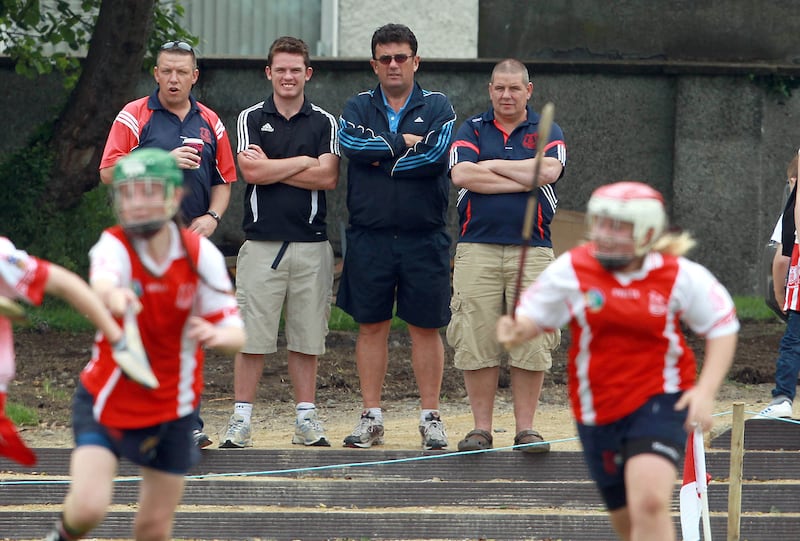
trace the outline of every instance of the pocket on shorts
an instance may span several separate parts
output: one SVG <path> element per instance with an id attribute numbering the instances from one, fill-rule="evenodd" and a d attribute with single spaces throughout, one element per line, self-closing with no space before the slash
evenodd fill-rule
<path id="1" fill-rule="evenodd" d="M 548 350 L 552 352 L 556 351 L 559 347 L 561 343 L 561 329 L 557 329 L 551 333 L 546 333 L 544 336 L 544 342 L 545 346 Z"/>
<path id="2" fill-rule="evenodd" d="M 446 330 L 446 337 L 449 345 L 455 349 L 458 349 L 462 339 L 464 330 L 463 315 L 462 309 L 463 305 L 463 300 L 457 294 L 453 294 L 450 301 L 451 318 Z"/>

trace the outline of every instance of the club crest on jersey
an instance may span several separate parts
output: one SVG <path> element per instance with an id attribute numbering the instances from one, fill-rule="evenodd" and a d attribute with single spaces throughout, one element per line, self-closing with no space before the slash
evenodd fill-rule
<path id="1" fill-rule="evenodd" d="M 649 313 L 654 316 L 664 316 L 668 311 L 668 303 L 666 298 L 658 291 L 650 291 L 648 297 L 649 302 L 648 305 Z"/>
<path id="2" fill-rule="evenodd" d="M 588 289 L 584 295 L 584 298 L 587 309 L 591 312 L 599 312 L 603 307 L 605 303 L 605 297 L 602 291 L 598 289 Z"/>
<path id="3" fill-rule="evenodd" d="M 201 127 L 200 130 L 200 138 L 207 144 L 211 144 L 212 142 L 212 135 L 210 130 L 206 127 Z"/>
<path id="4" fill-rule="evenodd" d="M 522 144 L 524 148 L 532 150 L 536 150 L 537 147 L 538 133 L 527 133 L 523 138 Z"/>
<path id="5" fill-rule="evenodd" d="M 184 283 L 179 286 L 176 298 L 176 308 L 183 310 L 187 310 L 191 308 L 194 300 L 196 288 L 194 283 Z"/>
<path id="6" fill-rule="evenodd" d="M 24 260 L 12 254 L 8 254 L 5 259 L 10 264 L 22 270 L 26 269 L 26 264 Z"/>

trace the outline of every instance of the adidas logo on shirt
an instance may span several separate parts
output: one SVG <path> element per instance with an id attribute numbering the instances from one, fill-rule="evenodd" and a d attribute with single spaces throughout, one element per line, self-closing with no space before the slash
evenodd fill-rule
<path id="1" fill-rule="evenodd" d="M 267 122 L 261 127 L 261 131 L 264 132 L 274 132 L 274 129 L 269 122 Z"/>
<path id="2" fill-rule="evenodd" d="M 418 123 L 422 123 L 425 121 L 422 119 L 423 118 L 419 116 L 413 120 L 415 121 L 413 122 Z"/>

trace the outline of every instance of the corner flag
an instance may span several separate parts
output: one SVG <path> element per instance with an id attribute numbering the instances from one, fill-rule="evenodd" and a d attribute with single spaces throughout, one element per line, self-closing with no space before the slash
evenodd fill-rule
<path id="1" fill-rule="evenodd" d="M 701 541 L 699 525 L 700 519 L 703 518 L 704 533 L 703 540 L 711 541 L 707 497 L 707 484 L 711 477 L 706 471 L 704 446 L 702 429 L 698 428 L 688 435 L 684 463 L 683 482 L 680 492 L 680 510 L 681 528 L 683 541 Z"/>

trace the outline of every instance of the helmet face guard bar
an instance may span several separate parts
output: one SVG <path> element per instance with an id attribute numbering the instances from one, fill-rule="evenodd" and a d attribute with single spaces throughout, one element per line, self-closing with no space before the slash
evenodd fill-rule
<path id="1" fill-rule="evenodd" d="M 164 150 L 149 148 L 137 150 L 120 159 L 115 166 L 112 187 L 112 194 L 115 213 L 120 224 L 126 232 L 134 236 L 149 237 L 156 233 L 165 223 L 173 218 L 178 208 L 178 202 L 175 193 L 176 188 L 182 186 L 183 175 L 172 155 Z"/>
<path id="2" fill-rule="evenodd" d="M 632 258 L 644 256 L 665 231 L 667 222 L 663 199 L 658 191 L 646 184 L 638 182 L 619 182 L 600 187 L 592 195 L 587 206 L 587 223 L 592 241 L 605 240 L 591 237 L 598 237 L 600 220 L 605 218 L 604 224 L 608 225 L 607 231 L 620 231 L 623 224 L 632 224 L 627 228 L 632 228 L 630 237 L 632 241 Z M 624 239 L 615 234 L 615 240 L 619 242 Z"/>

